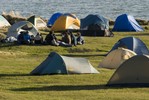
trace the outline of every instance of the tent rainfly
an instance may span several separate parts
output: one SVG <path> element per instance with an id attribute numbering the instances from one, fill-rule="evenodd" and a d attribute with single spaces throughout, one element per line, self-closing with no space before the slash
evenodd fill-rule
<path id="1" fill-rule="evenodd" d="M 72 74 L 76 73 L 74 74 L 89 73 L 99 73 L 89 62 L 87 59 L 81 58 L 77 58 L 62 56 L 54 52 L 51 52 L 49 56 L 37 67 L 30 73 L 33 75 L 38 75 L 53 74 Z"/>

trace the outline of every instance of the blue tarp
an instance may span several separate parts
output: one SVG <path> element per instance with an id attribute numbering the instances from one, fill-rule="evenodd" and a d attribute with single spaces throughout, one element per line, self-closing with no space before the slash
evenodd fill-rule
<path id="1" fill-rule="evenodd" d="M 118 49 L 118 47 L 121 47 L 129 49 L 135 52 L 136 54 L 141 55 L 146 54 L 144 55 L 149 55 L 149 53 L 148 49 L 144 43 L 138 38 L 132 37 L 127 37 L 120 39 L 113 47 L 110 52 L 116 49 Z"/>
<path id="2" fill-rule="evenodd" d="M 57 19 L 62 15 L 64 14 L 57 12 L 59 13 L 54 13 L 48 21 L 47 26 L 52 26 Z"/>
<path id="3" fill-rule="evenodd" d="M 134 18 L 133 16 L 125 14 L 121 14 L 123 15 L 118 16 L 116 20 L 113 28 L 112 31 L 122 31 L 120 32 L 126 31 L 124 32 L 129 31 L 137 31 L 135 32 L 139 31 L 143 31 L 143 29 Z"/>

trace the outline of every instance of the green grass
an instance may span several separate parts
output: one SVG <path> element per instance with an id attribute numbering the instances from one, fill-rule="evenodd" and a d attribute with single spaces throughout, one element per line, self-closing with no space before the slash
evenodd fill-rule
<path id="1" fill-rule="evenodd" d="M 15 45 L 7 44 L 0 44 L 0 100 L 57 100 L 112 100 L 148 100 L 149 96 L 149 89 L 146 87 L 109 87 L 105 86 L 115 70 L 110 70 L 97 67 L 99 63 L 105 57 L 100 55 L 106 54 L 119 39 L 128 36 L 132 36 L 140 38 L 147 46 L 149 49 L 149 29 L 148 31 L 135 33 L 133 32 L 116 32 L 114 37 L 85 37 L 85 45 L 79 45 L 76 47 L 58 47 L 46 45 L 42 46 Z M 29 73 L 40 64 L 48 55 L 51 51 L 55 51 L 58 53 L 66 56 L 81 57 L 88 58 L 91 63 L 101 74 L 82 74 L 76 75 L 78 74 L 68 75 L 55 75 L 33 76 Z"/>

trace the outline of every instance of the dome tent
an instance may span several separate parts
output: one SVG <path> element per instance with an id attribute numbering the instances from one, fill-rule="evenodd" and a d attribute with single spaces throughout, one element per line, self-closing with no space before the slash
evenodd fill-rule
<path id="1" fill-rule="evenodd" d="M 133 16 L 127 14 L 123 14 L 117 17 L 113 28 L 112 31 L 121 31 L 119 32 L 128 31 L 128 32 L 131 31 L 137 31 L 135 32 L 139 31 L 143 31 L 143 29 L 138 23 Z"/>
<path id="2" fill-rule="evenodd" d="M 104 31 L 105 33 L 105 29 L 111 33 L 109 30 L 109 20 L 100 15 L 95 15 L 91 14 L 87 16 L 83 19 L 81 19 L 81 25 L 82 35 L 87 36 L 104 36 L 105 35 Z M 111 34 L 106 35 L 109 36 L 111 36 Z"/>
<path id="3" fill-rule="evenodd" d="M 30 35 L 32 35 L 36 36 L 38 32 L 36 28 L 35 28 L 33 24 L 28 21 L 20 21 L 16 23 L 11 26 L 8 30 L 7 37 L 12 37 L 10 36 L 17 38 L 17 37 L 20 33 L 22 31 L 27 30 L 28 31 Z"/>
<path id="4" fill-rule="evenodd" d="M 41 17 L 33 15 L 34 16 L 31 16 L 26 20 L 32 23 L 37 29 L 41 28 L 45 28 L 46 27 L 46 23 L 41 19 Z"/>
<path id="5" fill-rule="evenodd" d="M 146 55 L 149 55 L 149 53 L 148 49 L 144 43 L 143 44 L 143 40 L 142 42 L 139 38 L 133 37 L 126 37 L 121 39 L 116 43 L 115 44 L 111 50 L 110 49 L 109 53 L 114 50 L 120 48 L 118 47 L 122 47 L 133 51 L 138 55 L 144 55 L 142 54 Z"/>
<path id="6" fill-rule="evenodd" d="M 51 28 L 52 31 L 57 31 L 72 30 L 76 30 L 80 29 L 80 21 L 77 17 L 73 17 L 76 15 L 72 14 L 66 14 L 68 15 L 65 14 L 63 15 L 62 15 L 56 20 L 54 24 Z M 73 16 L 70 16 L 71 15 Z"/>
<path id="7" fill-rule="evenodd" d="M 130 58 L 136 55 L 136 53 L 128 49 L 121 48 L 117 48 L 119 49 L 116 49 L 112 51 L 100 62 L 98 67 L 112 69 L 116 69 L 117 68 L 124 62 Z"/>
<path id="8" fill-rule="evenodd" d="M 56 13 L 54 13 L 48 21 L 47 23 L 48 24 L 46 25 L 51 27 L 60 16 L 64 14 L 58 12 Z"/>
<path id="9" fill-rule="evenodd" d="M 149 72 L 148 74 L 149 68 L 149 58 L 147 56 L 141 55 L 136 55 L 138 56 L 134 56 L 123 63 L 122 63 L 112 76 L 108 82 L 107 85 L 110 86 L 149 86 Z"/>
<path id="10" fill-rule="evenodd" d="M 89 73 L 99 73 L 89 62 L 87 59 L 81 58 L 77 58 L 62 56 L 58 54 L 55 52 L 51 52 L 49 56 L 37 67 L 30 73 L 34 75 L 38 74 L 36 75 L 52 74 L 72 74 L 76 73 L 74 74 Z"/>

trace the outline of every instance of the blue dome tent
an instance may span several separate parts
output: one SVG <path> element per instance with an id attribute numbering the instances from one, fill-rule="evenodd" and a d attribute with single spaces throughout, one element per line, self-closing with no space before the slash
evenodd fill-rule
<path id="1" fill-rule="evenodd" d="M 138 38 L 132 37 L 127 37 L 120 39 L 113 47 L 110 51 L 110 52 L 114 50 L 119 48 L 120 47 L 126 48 L 135 52 L 136 54 L 141 55 L 149 55 L 149 53 L 148 49 L 144 43 Z"/>
<path id="2" fill-rule="evenodd" d="M 123 32 L 129 31 L 127 32 L 132 31 L 137 31 L 135 32 L 139 31 L 143 31 L 143 29 L 138 23 L 133 16 L 127 14 L 123 14 L 117 17 L 113 28 L 112 31 L 118 31 L 122 32 L 125 31 Z"/>

